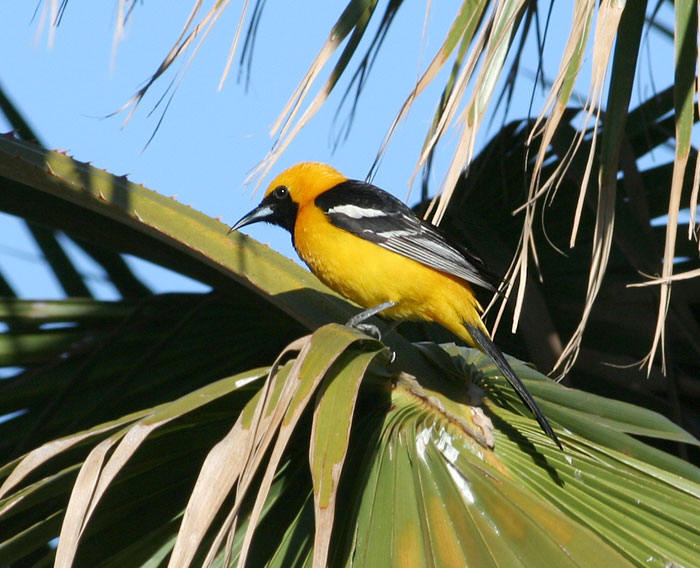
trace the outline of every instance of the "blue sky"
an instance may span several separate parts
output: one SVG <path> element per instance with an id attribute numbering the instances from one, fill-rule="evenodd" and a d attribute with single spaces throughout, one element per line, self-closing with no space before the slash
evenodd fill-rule
<path id="1" fill-rule="evenodd" d="M 113 60 L 112 42 L 117 2 L 70 2 L 50 47 L 47 26 L 39 32 L 41 6 L 35 16 L 36 2 L 3 3 L 0 42 L 0 83 L 47 145 L 117 174 L 129 174 L 129 178 L 231 224 L 252 207 L 261 194 L 251 199 L 252 188 L 242 182 L 272 144 L 268 130 L 326 38 L 344 3 L 314 2 L 314 18 L 299 15 L 298 3 L 268 1 L 259 29 L 248 91 L 236 81 L 239 69 L 235 65 L 221 92 L 217 88 L 240 13 L 239 4 L 232 3 L 218 22 L 189 69 L 154 140 L 144 149 L 161 113 L 148 114 L 174 74 L 155 86 L 127 125 L 122 125 L 126 114 L 104 118 L 121 107 L 152 74 L 178 35 L 191 3 L 169 4 L 169 10 L 154 2 L 138 3 Z M 331 163 L 350 177 L 364 178 L 395 113 L 440 44 L 461 2 L 444 0 L 433 4 L 424 38 L 425 3 L 407 1 L 399 12 L 358 106 L 358 118 L 347 141 L 333 153 L 331 139 L 338 128 L 332 121 L 346 83 L 341 83 L 327 105 L 293 143 L 271 173 L 302 160 L 317 160 Z M 439 80 L 418 101 L 392 143 L 373 182 L 403 198 L 443 83 Z M 0 271 L 28 297 L 61 297 L 61 293 L 20 223 L 3 214 L 0 218 Z M 250 234 L 291 258 L 296 258 L 286 233 L 273 227 L 253 226 Z M 156 290 L 197 289 L 193 284 L 139 264 L 139 270 Z M 102 281 L 98 269 L 75 252 L 83 270 L 94 277 L 91 285 L 101 298 L 117 297 L 111 287 Z M 556 13 L 549 41 L 561 43 L 568 32 L 570 6 Z M 528 94 L 515 101 L 512 117 L 526 116 L 535 60 L 520 80 Z M 452 136 L 448 135 L 443 163 L 437 162 L 437 172 L 446 166 Z M 551 70 L 557 70 L 559 50 L 551 49 Z M 669 83 L 659 75 L 659 89 Z M 0 119 L 0 128 L 6 131 L 9 127 Z"/>

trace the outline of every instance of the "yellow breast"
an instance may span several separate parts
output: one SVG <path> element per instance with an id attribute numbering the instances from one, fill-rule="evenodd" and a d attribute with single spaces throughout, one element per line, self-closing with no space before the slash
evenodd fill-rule
<path id="1" fill-rule="evenodd" d="M 315 207 L 304 207 L 299 210 L 294 235 L 295 248 L 300 256 L 318 278 L 328 286 L 363 307 L 370 308 L 388 301 L 397 303 L 394 307 L 381 314 L 395 319 L 421 319 L 443 323 L 453 320 L 463 331 L 462 321 L 472 322 L 479 319 L 478 313 L 481 309 L 468 284 L 460 279 L 435 270 L 336 227 L 327 222 L 322 211 Z"/>

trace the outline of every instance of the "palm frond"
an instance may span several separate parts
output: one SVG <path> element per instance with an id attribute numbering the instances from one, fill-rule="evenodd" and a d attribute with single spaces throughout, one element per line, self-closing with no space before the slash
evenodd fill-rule
<path id="1" fill-rule="evenodd" d="M 521 236 L 502 295 L 517 298 L 512 328 L 518 328 L 533 265 L 536 272 L 542 244 L 535 239 L 536 202 L 551 200 L 564 179 L 577 170 L 579 185 L 568 247 L 579 241 L 579 227 L 590 192 L 597 191 L 597 227 L 594 231 L 586 299 L 577 330 L 566 343 L 557 367 L 565 371 L 571 367 L 581 347 L 581 340 L 608 269 L 616 228 L 616 175 L 629 165 L 618 134 L 627 117 L 631 90 L 641 82 L 635 62 L 646 43 L 673 37 L 675 48 L 675 103 L 670 121 L 676 142 L 675 174 L 666 210 L 668 216 L 655 330 L 647 357 L 648 372 L 659 349 L 665 369 L 665 327 L 675 258 L 679 248 L 677 215 L 681 207 L 681 187 L 691 160 L 690 132 L 695 120 L 693 102 L 697 88 L 694 78 L 697 55 L 697 5 L 689 0 L 673 6 L 675 21 L 672 29 L 662 18 L 661 1 L 648 8 L 648 2 L 629 3 L 584 1 L 575 4 L 569 15 L 556 11 L 559 18 L 569 17 L 570 26 L 557 71 L 538 68 L 538 76 L 552 77 L 529 142 L 535 155 L 527 197 L 515 208 L 524 210 L 519 229 Z M 369 176 L 373 173 L 396 128 L 425 88 L 436 80 L 445 66 L 452 66 L 411 179 L 422 168 L 425 180 L 438 145 L 453 127 L 459 130 L 450 164 L 442 174 L 442 184 L 430 210 L 434 222 L 441 222 L 459 178 L 475 158 L 477 137 L 487 116 L 495 116 L 502 84 L 508 91 L 514 83 L 512 70 L 522 68 L 530 35 L 540 33 L 540 3 L 511 0 L 497 3 L 464 1 L 433 58 L 406 98 L 389 127 Z M 348 128 L 377 54 L 390 46 L 385 40 L 402 1 L 388 0 L 383 11 L 376 0 L 350 0 L 272 128 L 273 147 L 251 175 L 261 181 L 294 138 L 318 112 L 355 59 L 359 60 L 346 88 L 345 102 L 355 86 L 348 122 L 340 134 Z M 196 1 L 175 44 L 146 84 L 123 109 L 134 110 L 144 96 L 177 60 L 190 53 L 185 72 L 202 42 L 230 2 L 217 2 L 207 11 Z M 590 73 L 582 112 L 567 150 L 561 153 L 559 167 L 545 175 L 545 158 L 560 132 L 571 127 L 564 115 L 588 69 L 585 55 L 590 52 Z M 265 2 L 257 2 L 249 19 L 248 2 L 244 3 L 222 82 L 227 74 L 247 21 L 245 56 L 249 55 Z M 700 182 L 700 167 L 696 157 L 691 191 L 687 201 L 691 217 L 687 232 L 690 243 L 696 238 L 695 220 Z M 311 94 L 338 49 L 343 50 L 313 99 Z M 383 14 L 372 39 L 366 40 L 366 32 L 376 12 Z M 45 2 L 45 9 L 55 23 L 59 17 L 58 2 Z M 539 40 L 537 50 L 540 64 L 545 49 L 558 49 Z M 596 169 L 592 168 L 599 147 L 604 154 Z M 170 83 L 176 89 L 183 77 L 184 71 Z M 362 56 L 361 44 L 364 40 L 371 42 Z M 603 109 L 603 95 L 608 88 L 607 103 Z M 551 3 L 546 20 L 556 8 Z M 584 168 L 576 167 L 584 155 Z"/>
<path id="2" fill-rule="evenodd" d="M 700 370 L 695 362 L 700 353 L 697 285 L 691 278 L 674 279 L 674 293 L 667 324 L 674 340 L 666 349 L 673 362 L 668 381 L 664 379 L 660 362 L 654 364 L 648 379 L 638 370 L 654 334 L 658 291 L 652 286 L 638 286 L 645 278 L 659 270 L 667 227 L 652 222 L 667 211 L 666 188 L 670 187 L 674 169 L 672 162 L 641 167 L 633 157 L 648 154 L 664 145 L 674 122 L 667 116 L 672 107 L 672 93 L 670 89 L 632 110 L 619 143 L 625 166 L 615 188 L 616 227 L 611 246 L 609 266 L 581 342 L 582 354 L 565 379 L 565 383 L 606 395 L 614 391 L 618 396 L 661 412 L 692 429 L 697 420 L 697 380 Z M 584 156 L 571 162 L 571 174 L 562 180 L 559 190 L 534 209 L 533 239 L 546 244 L 539 250 L 539 274 L 528 278 L 527 293 L 517 343 L 504 333 L 498 339 L 509 350 L 545 369 L 553 367 L 576 330 L 585 293 L 591 253 L 580 246 L 564 253 L 571 231 L 571 213 L 577 207 L 578 183 L 586 164 Z M 509 214 L 524 199 L 529 178 L 524 173 L 535 159 L 525 148 L 524 141 L 530 136 L 535 123 L 519 121 L 506 125 L 474 161 L 470 173 L 461 180 L 442 228 L 472 249 L 499 274 L 507 272 L 503 260 L 517 251 L 520 220 Z M 545 159 L 544 175 L 550 175 L 577 134 L 572 126 L 568 131 L 562 128 L 553 140 Z M 596 224 L 596 204 L 586 199 L 578 232 L 583 242 L 592 242 Z M 673 270 L 692 278 L 700 264 L 694 253 L 694 243 L 686 242 L 677 252 L 685 257 L 675 265 Z M 686 171 L 681 200 L 692 194 L 692 174 Z M 513 306 L 503 304 L 503 319 L 512 318 Z M 574 122 L 578 109 L 568 109 L 565 117 Z M 494 189 L 490 193 L 482 190 L 487 183 Z M 524 168 L 513 168 L 511 164 L 525 164 Z M 600 136 L 605 136 L 605 123 Z"/>
<path id="3" fill-rule="evenodd" d="M 176 202 L 84 164 L 8 137 L 0 140 L 0 178 L 14 199 L 1 200 L 0 205 L 62 229 L 77 217 L 108 225 L 111 230 L 85 230 L 83 237 L 138 254 L 202 278 L 216 289 L 212 293 L 159 295 L 114 303 L 86 299 L 47 303 L 10 299 L 3 303 L 5 363 L 25 369 L 4 380 L 2 437 L 9 460 L 0 467 L 0 563 L 115 566 L 131 564 L 320 566 L 329 565 L 436 562 L 530 565 L 541 560 L 550 565 L 648 565 L 648 558 L 688 565 L 696 555 L 700 469 L 633 438 L 630 434 L 698 445 L 696 438 L 651 411 L 563 387 L 513 359 L 513 365 L 554 424 L 567 452 L 562 454 L 543 433 L 487 357 L 477 351 L 448 345 L 412 344 L 393 332 L 381 342 L 329 321 L 346 319 L 353 309 L 292 263 L 246 237 L 225 238 L 227 228 Z M 40 344 L 35 350 L 16 347 L 31 343 L 38 328 Z M 52 207 L 21 207 L 29 199 Z M 58 549 L 46 546 L 58 535 Z"/>
<path id="4" fill-rule="evenodd" d="M 27 227 L 48 266 L 52 270 L 65 294 L 74 297 L 88 297 L 92 295 L 85 276 L 80 271 L 67 253 L 60 239 L 61 233 L 29 221 Z M 102 267 L 123 297 L 139 297 L 150 294 L 150 290 L 136 277 L 120 255 L 108 249 L 79 240 L 72 239 L 75 244 L 85 252 Z M 13 128 L 15 136 L 26 141 L 45 146 L 40 140 L 39 136 L 0 86 L 0 109 Z"/>

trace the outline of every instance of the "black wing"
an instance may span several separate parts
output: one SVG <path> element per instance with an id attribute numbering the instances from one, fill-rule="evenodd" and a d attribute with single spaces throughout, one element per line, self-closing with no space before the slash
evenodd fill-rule
<path id="1" fill-rule="evenodd" d="M 469 253 L 461 251 L 432 226 L 422 221 L 402 202 L 388 193 L 372 185 L 360 181 L 350 180 L 340 184 L 318 196 L 314 203 L 325 212 L 332 224 L 391 251 L 412 259 L 425 265 L 490 290 L 496 289 L 475 265 L 482 261 Z"/>

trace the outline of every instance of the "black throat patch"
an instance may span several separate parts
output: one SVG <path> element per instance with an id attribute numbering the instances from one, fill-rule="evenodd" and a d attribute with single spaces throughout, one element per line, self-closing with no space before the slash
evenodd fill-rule
<path id="1" fill-rule="evenodd" d="M 298 211 L 298 206 L 291 198 L 288 193 L 283 199 L 277 198 L 274 194 L 270 194 L 265 198 L 261 204 L 269 206 L 273 212 L 271 216 L 266 219 L 269 222 L 280 226 L 286 229 L 293 235 Z"/>

